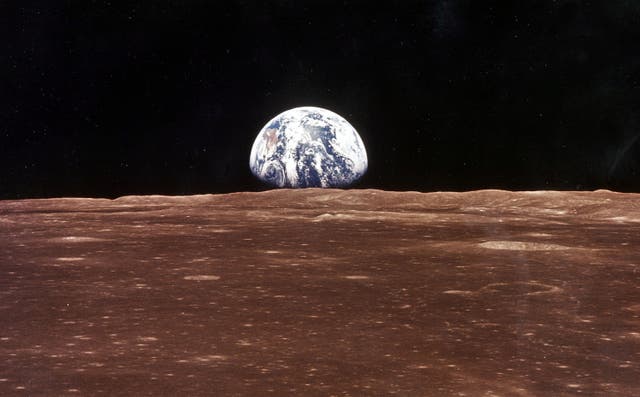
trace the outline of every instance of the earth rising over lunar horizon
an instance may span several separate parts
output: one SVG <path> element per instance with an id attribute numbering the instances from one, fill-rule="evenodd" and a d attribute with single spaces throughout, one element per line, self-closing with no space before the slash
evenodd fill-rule
<path id="1" fill-rule="evenodd" d="M 320 107 L 298 107 L 284 112 L 271 119 L 261 130 L 255 140 L 250 155 L 250 167 L 253 174 L 266 183 L 279 187 L 299 188 L 310 187 L 345 187 L 355 182 L 366 172 L 368 165 L 367 155 L 363 142 L 354 127 L 338 114 Z"/>

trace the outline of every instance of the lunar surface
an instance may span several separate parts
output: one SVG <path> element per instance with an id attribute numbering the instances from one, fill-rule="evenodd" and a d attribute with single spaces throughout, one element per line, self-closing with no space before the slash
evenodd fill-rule
<path id="1" fill-rule="evenodd" d="M 252 173 L 262 181 L 274 186 L 299 188 L 310 187 L 345 187 L 357 181 L 367 170 L 368 162 L 366 151 L 363 143 L 355 128 L 339 115 L 326 109 L 315 107 L 300 107 L 285 111 L 272 119 L 261 130 L 255 140 L 251 151 L 249 163 Z"/>
<path id="2" fill-rule="evenodd" d="M 0 201 L 0 396 L 128 395 L 313 396 L 631 396 L 640 394 L 640 195 L 608 192 L 531 192 L 481 191 L 462 193 L 424 193 L 321 189 L 286 190 L 182 197 L 142 196 L 115 199 L 60 199 Z"/>

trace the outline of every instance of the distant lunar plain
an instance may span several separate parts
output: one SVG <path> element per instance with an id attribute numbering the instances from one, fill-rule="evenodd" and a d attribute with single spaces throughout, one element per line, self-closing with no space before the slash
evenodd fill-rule
<path id="1" fill-rule="evenodd" d="M 608 192 L 513 192 L 488 190 L 463 193 L 432 193 L 306 189 L 182 197 L 142 196 L 115 199 L 59 199 L 0 201 L 0 396 L 122 395 L 311 396 L 627 396 L 640 395 L 640 195 Z"/>

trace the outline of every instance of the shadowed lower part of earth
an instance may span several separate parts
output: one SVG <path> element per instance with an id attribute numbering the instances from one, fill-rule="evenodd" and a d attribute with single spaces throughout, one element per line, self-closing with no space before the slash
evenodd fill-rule
<path id="1" fill-rule="evenodd" d="M 569 396 L 578 395 L 623 396 L 640 394 L 640 195 L 609 192 L 531 192 L 479 191 L 463 193 L 433 193 L 306 189 L 180 197 L 142 196 L 115 199 L 59 199 L 0 201 L 0 396 L 101 395 L 300 395 L 353 396 L 372 395 Z"/>

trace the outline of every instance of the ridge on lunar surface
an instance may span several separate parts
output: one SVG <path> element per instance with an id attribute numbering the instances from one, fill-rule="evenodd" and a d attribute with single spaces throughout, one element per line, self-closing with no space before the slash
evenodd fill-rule
<path id="1" fill-rule="evenodd" d="M 460 193 L 389 192 L 376 190 L 284 189 L 264 192 L 189 196 L 125 196 L 114 200 L 72 198 L 0 201 L 0 380 L 0 395 L 390 395 L 557 396 L 588 395 L 629 396 L 640 393 L 640 195 L 609 192 L 516 192 L 489 190 Z"/>

